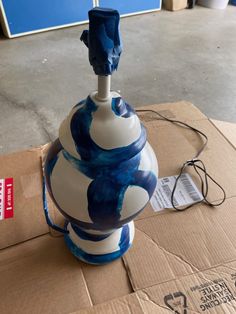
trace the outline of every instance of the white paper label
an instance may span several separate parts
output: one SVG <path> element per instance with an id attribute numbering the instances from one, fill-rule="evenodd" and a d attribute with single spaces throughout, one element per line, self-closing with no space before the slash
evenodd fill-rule
<path id="1" fill-rule="evenodd" d="M 176 207 L 189 205 L 200 201 L 204 198 L 193 181 L 191 177 L 188 173 L 183 173 L 179 179 L 175 192 L 173 201 Z M 152 207 L 154 211 L 160 211 L 166 208 L 173 208 L 171 201 L 171 197 L 174 186 L 177 176 L 171 176 L 169 177 L 159 178 L 158 186 L 153 195 L 150 201 Z"/>

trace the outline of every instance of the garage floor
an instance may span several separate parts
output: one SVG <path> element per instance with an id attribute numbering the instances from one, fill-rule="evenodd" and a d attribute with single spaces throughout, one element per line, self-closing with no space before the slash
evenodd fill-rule
<path id="1" fill-rule="evenodd" d="M 122 19 L 121 26 L 124 48 L 118 72 L 114 74 L 112 88 L 120 90 L 126 101 L 136 106 L 147 104 L 178 101 L 183 99 L 192 102 L 210 117 L 228 121 L 236 122 L 236 7 L 229 6 L 226 10 L 214 10 L 198 7 L 193 10 L 185 10 L 173 13 L 165 11 Z M 0 154 L 39 145 L 48 142 L 56 137 L 59 124 L 73 105 L 86 96 L 92 90 L 96 88 L 96 79 L 88 62 L 87 49 L 79 39 L 81 32 L 87 25 L 76 27 L 9 40 L 0 37 Z"/>

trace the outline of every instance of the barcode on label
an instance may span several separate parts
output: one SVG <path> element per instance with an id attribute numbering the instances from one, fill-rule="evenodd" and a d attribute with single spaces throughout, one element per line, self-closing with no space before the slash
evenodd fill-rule
<path id="1" fill-rule="evenodd" d="M 166 196 L 171 203 L 171 201 L 172 192 L 169 186 L 167 185 L 162 185 L 162 188 Z M 179 205 L 175 197 L 173 197 L 173 200 L 174 206 L 179 206 Z"/>
<path id="2" fill-rule="evenodd" d="M 164 177 L 166 178 L 162 178 L 162 181 L 166 183 L 169 183 L 170 181 L 168 177 Z"/>
<path id="3" fill-rule="evenodd" d="M 200 200 L 202 199 L 201 197 L 197 192 L 195 188 L 189 178 L 186 174 L 182 174 L 180 177 L 180 180 L 186 190 L 186 191 L 194 202 L 202 201 Z"/>
<path id="4" fill-rule="evenodd" d="M 151 200 L 151 204 L 155 212 L 156 211 L 160 211 L 166 208 L 173 208 L 174 204 L 175 207 L 184 206 L 199 202 L 203 199 L 203 197 L 191 177 L 188 173 L 183 173 L 180 177 L 176 185 L 177 176 L 172 176 L 161 178 L 159 179 L 159 183 L 157 187 Z M 175 186 L 175 191 L 173 197 L 173 204 L 172 203 L 172 194 Z"/>

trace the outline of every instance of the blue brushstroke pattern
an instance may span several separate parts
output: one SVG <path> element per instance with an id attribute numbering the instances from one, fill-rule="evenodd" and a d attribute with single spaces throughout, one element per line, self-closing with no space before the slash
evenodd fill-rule
<path id="1" fill-rule="evenodd" d="M 152 196 L 156 185 L 156 177 L 152 172 L 140 171 L 138 170 L 141 154 L 139 154 L 129 160 L 113 167 L 106 167 L 102 168 L 94 179 L 89 185 L 87 194 L 89 215 L 92 221 L 103 225 L 106 219 L 106 224 L 115 225 L 120 219 L 124 196 L 126 191 L 129 186 L 139 186 L 143 188 L 148 192 L 150 197 Z M 87 167 L 85 174 L 89 175 L 90 169 Z"/>
<path id="2" fill-rule="evenodd" d="M 133 143 L 125 147 L 106 150 L 98 146 L 92 139 L 90 135 L 90 129 L 93 117 L 93 113 L 98 109 L 97 105 L 88 97 L 83 107 L 79 107 L 71 119 L 71 132 L 77 150 L 80 155 L 82 160 L 80 160 L 70 155 L 67 151 L 63 150 L 63 155 L 76 169 L 80 171 L 88 177 L 93 180 L 89 185 L 87 193 L 89 215 L 92 221 L 97 225 L 104 226 L 104 228 L 108 226 L 115 226 L 120 219 L 123 202 L 125 193 L 129 186 L 138 186 L 146 190 L 150 199 L 156 186 L 157 180 L 155 174 L 150 171 L 144 171 L 138 170 L 140 163 L 141 155 L 141 151 L 146 142 L 146 132 L 144 127 L 142 126 L 141 136 Z M 134 110 L 119 97 L 112 98 L 111 106 L 112 110 L 118 115 L 124 118 L 127 118 L 135 114 Z"/>
<path id="3" fill-rule="evenodd" d="M 89 254 L 85 252 L 80 248 L 74 244 L 69 235 L 70 234 L 64 234 L 65 241 L 70 250 L 74 256 L 83 261 L 91 264 L 100 265 L 108 263 L 113 261 L 116 259 L 120 258 L 129 248 L 131 244 L 130 243 L 130 232 L 128 224 L 124 226 L 123 225 L 121 236 L 119 243 L 119 250 L 116 251 L 111 253 L 105 254 L 101 254 L 97 255 L 93 254 Z"/>
<path id="4" fill-rule="evenodd" d="M 138 186 L 146 190 L 151 198 L 156 186 L 157 180 L 155 174 L 151 171 L 144 171 L 138 170 L 141 157 L 141 153 L 126 161 L 109 167 L 96 167 L 88 163 L 86 164 L 76 159 L 63 150 L 63 154 L 68 161 L 71 162 L 74 167 L 93 180 L 90 184 L 87 191 L 88 207 L 89 216 L 93 222 L 105 228 L 108 226 L 115 226 L 120 219 L 124 196 L 128 187 L 133 186 Z"/>
<path id="5" fill-rule="evenodd" d="M 93 67 L 95 74 L 104 76 L 111 75 L 115 69 L 117 70 L 122 49 L 121 40 L 120 41 L 119 23 L 120 17 L 118 11 L 112 9 L 98 8 L 98 7 L 89 11 L 89 31 L 85 30 L 82 34 L 80 39 L 82 40 L 89 49 L 89 59 L 90 63 Z"/>
<path id="6" fill-rule="evenodd" d="M 120 97 L 117 97 L 112 99 L 112 109 L 114 113 L 118 116 L 125 118 L 132 117 L 130 116 L 135 115 L 135 110 Z"/>
<path id="7" fill-rule="evenodd" d="M 146 142 L 146 130 L 142 124 L 141 127 L 141 135 L 136 141 L 131 144 L 127 146 L 108 150 L 104 149 L 96 144 L 92 139 L 90 135 L 90 127 L 93 119 L 92 115 L 98 108 L 96 104 L 95 104 L 90 97 L 88 97 L 83 107 L 79 107 L 72 117 L 70 126 L 71 130 L 72 137 L 74 141 L 76 149 L 81 157 L 82 160 L 89 162 L 94 165 L 98 166 L 116 164 L 123 161 L 131 158 L 141 151 L 144 146 Z"/>
<path id="8" fill-rule="evenodd" d="M 138 169 L 140 164 L 141 156 L 141 151 L 146 142 L 146 135 L 145 128 L 142 127 L 141 136 L 133 143 L 127 146 L 109 150 L 106 150 L 98 146 L 91 138 L 90 133 L 90 129 L 94 113 L 98 108 L 89 96 L 87 100 L 79 103 L 78 108 L 71 119 L 71 133 L 77 150 L 81 157 L 81 160 L 77 159 L 60 146 L 60 141 L 53 150 L 62 153 L 64 158 L 76 169 L 92 180 L 87 190 L 88 208 L 89 215 L 93 223 L 85 223 L 67 215 L 58 205 L 51 192 L 54 201 L 64 216 L 73 223 L 84 229 L 103 230 L 107 230 L 120 227 L 122 223 L 130 222 L 131 216 L 125 220 L 121 221 L 121 212 L 125 193 L 129 187 L 138 186 L 148 192 L 149 198 L 151 198 L 157 183 L 157 179 L 155 175 L 152 171 L 143 171 Z M 112 99 L 111 107 L 121 118 L 126 118 L 136 113 L 119 97 Z M 48 174 L 50 175 L 58 157 L 58 155 L 47 162 Z M 131 217 L 134 218 L 142 209 L 136 213 Z M 49 179 L 49 188 L 51 189 Z"/>

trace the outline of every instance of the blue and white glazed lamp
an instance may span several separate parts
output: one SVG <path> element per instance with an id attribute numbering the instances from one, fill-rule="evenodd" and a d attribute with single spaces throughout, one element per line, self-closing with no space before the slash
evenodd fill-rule
<path id="1" fill-rule="evenodd" d="M 133 108 L 125 102 L 117 92 L 110 91 L 110 80 L 112 72 L 117 69 L 121 52 L 121 46 L 119 32 L 119 14 L 116 10 L 95 8 L 89 12 L 89 31 L 84 31 L 81 38 L 89 48 L 89 59 L 95 73 L 98 77 L 98 91 L 92 92 L 88 97 L 77 104 L 62 123 L 59 130 L 59 138 L 52 145 L 47 156 L 45 167 L 46 184 L 51 197 L 59 210 L 66 217 L 65 236 L 66 244 L 74 255 L 82 261 L 92 264 L 104 264 L 112 261 L 122 256 L 131 246 L 134 236 L 134 225 L 133 220 L 144 208 L 149 201 L 157 185 L 158 167 L 155 155 L 146 138 L 146 129 L 141 123 Z"/>

